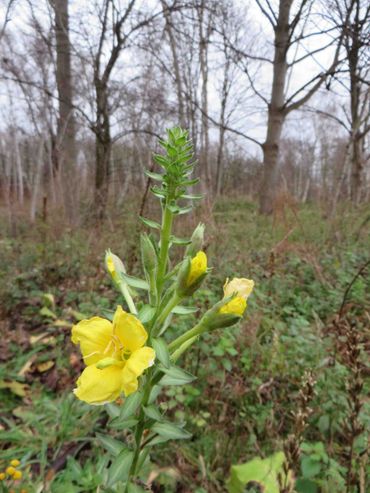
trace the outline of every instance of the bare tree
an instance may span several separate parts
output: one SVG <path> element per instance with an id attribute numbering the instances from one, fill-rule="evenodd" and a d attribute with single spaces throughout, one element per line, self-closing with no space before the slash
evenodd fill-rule
<path id="1" fill-rule="evenodd" d="M 76 171 L 77 150 L 76 145 L 76 124 L 74 115 L 73 94 L 73 86 L 71 60 L 71 47 L 69 37 L 69 25 L 68 0 L 50 0 L 55 14 L 55 25 L 54 23 L 56 46 L 56 81 L 58 93 L 59 112 L 57 126 L 57 141 L 56 148 L 57 154 L 55 159 L 56 171 L 60 173 L 62 177 L 62 184 L 65 207 L 69 221 L 73 221 L 76 215 L 77 202 L 76 197 L 76 188 L 77 180 L 75 179 Z"/>
<path id="2" fill-rule="evenodd" d="M 305 28 L 313 7 L 313 2 L 308 0 L 300 0 L 295 7 L 294 15 L 292 15 L 293 0 L 279 0 L 278 8 L 274 9 L 273 3 L 269 0 L 255 0 L 261 11 L 273 28 L 274 36 L 274 56 L 272 62 L 273 73 L 270 97 L 267 99 L 258 92 L 258 95 L 267 103 L 267 128 L 265 141 L 262 145 L 263 153 L 263 176 L 260 189 L 260 212 L 265 213 L 272 213 L 274 198 L 276 191 L 276 175 L 281 137 L 284 123 L 288 114 L 304 105 L 334 73 L 339 63 L 340 48 L 343 37 L 341 32 L 338 39 L 333 38 L 328 44 L 324 44 L 315 50 L 307 50 L 305 54 L 296 56 L 291 62 L 289 58 L 297 43 L 301 43 L 305 39 L 318 34 L 313 32 L 305 34 Z M 334 45 L 336 43 L 335 51 L 332 62 L 328 68 L 316 74 L 290 95 L 287 95 L 287 87 L 289 70 L 305 60 L 330 46 Z"/>

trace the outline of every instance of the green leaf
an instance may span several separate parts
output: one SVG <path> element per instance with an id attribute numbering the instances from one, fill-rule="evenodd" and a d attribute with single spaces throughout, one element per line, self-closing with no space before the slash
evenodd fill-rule
<path id="1" fill-rule="evenodd" d="M 192 200 L 199 200 L 203 198 L 203 195 L 201 194 L 185 194 L 181 195 L 181 198 Z"/>
<path id="2" fill-rule="evenodd" d="M 163 189 L 156 187 L 151 187 L 151 190 L 154 195 L 160 198 L 165 198 L 166 196 L 166 195 Z"/>
<path id="3" fill-rule="evenodd" d="M 302 458 L 301 463 L 301 468 L 303 477 L 308 478 L 312 478 L 316 476 L 320 473 L 321 469 L 321 462 L 313 459 L 311 456 L 306 456 Z"/>
<path id="4" fill-rule="evenodd" d="M 142 393 L 140 392 L 134 392 L 127 397 L 122 407 L 119 419 L 123 421 L 123 420 L 127 420 L 129 417 L 133 416 L 140 405 L 142 398 Z"/>
<path id="5" fill-rule="evenodd" d="M 189 439 L 192 435 L 185 430 L 171 423 L 155 423 L 151 430 L 157 434 L 163 439 L 168 440 L 175 439 L 173 440 L 180 439 Z"/>
<path id="6" fill-rule="evenodd" d="M 231 475 L 227 485 L 229 493 L 245 493 L 247 484 L 254 483 L 260 486 L 261 491 L 265 493 L 280 493 L 278 474 L 281 474 L 283 481 L 285 480 L 285 475 L 283 471 L 283 464 L 285 460 L 284 452 L 279 452 L 265 459 L 255 458 L 246 463 L 238 465 L 233 465 L 231 468 Z M 293 485 L 292 475 L 289 472 L 287 480 L 289 485 Z"/>
<path id="7" fill-rule="evenodd" d="M 304 478 L 300 478 L 296 480 L 295 488 L 298 493 L 318 493 L 318 486 L 312 481 L 308 479 Z"/>
<path id="8" fill-rule="evenodd" d="M 109 404 L 106 404 L 105 408 L 107 412 L 112 419 L 118 417 L 120 413 L 120 407 L 115 404 L 111 403 L 107 403 Z"/>
<path id="9" fill-rule="evenodd" d="M 190 239 L 183 238 L 179 238 L 175 236 L 171 235 L 170 240 L 173 244 L 182 245 L 188 245 L 192 242 L 191 241 Z"/>
<path id="10" fill-rule="evenodd" d="M 150 178 L 157 181 L 163 181 L 163 175 L 147 170 L 145 170 L 144 173 Z"/>
<path id="11" fill-rule="evenodd" d="M 40 311 L 40 315 L 50 318 L 56 319 L 57 317 L 55 313 L 53 312 L 48 308 L 44 306 Z"/>
<path id="12" fill-rule="evenodd" d="M 162 421 L 163 419 L 163 417 L 156 406 L 154 405 L 150 405 L 146 407 L 143 407 L 143 410 L 145 414 L 148 418 L 152 419 L 155 421 Z"/>
<path id="13" fill-rule="evenodd" d="M 198 311 L 199 309 L 196 307 L 178 306 L 172 310 L 172 313 L 180 315 L 186 315 L 194 313 Z"/>
<path id="14" fill-rule="evenodd" d="M 114 456 L 118 456 L 124 448 L 125 447 L 123 443 L 109 436 L 100 433 L 96 433 L 97 438 L 104 448 Z"/>
<path id="15" fill-rule="evenodd" d="M 126 283 L 130 286 L 138 289 L 149 290 L 149 286 L 147 282 L 144 280 L 135 277 L 130 275 L 121 273 L 122 274 L 120 274 Z"/>
<path id="16" fill-rule="evenodd" d="M 164 367 L 160 369 L 165 373 L 160 382 L 160 385 L 182 385 L 187 384 L 195 380 L 197 378 L 190 373 L 183 370 L 176 366 L 172 365 L 169 369 Z"/>
<path id="17" fill-rule="evenodd" d="M 156 355 L 156 358 L 167 368 L 171 367 L 170 366 L 170 356 L 166 342 L 161 338 L 153 338 L 152 341 L 152 346 L 155 351 Z"/>
<path id="18" fill-rule="evenodd" d="M 160 224 L 153 220 L 139 216 L 140 220 L 146 225 L 151 228 L 159 229 L 161 228 Z"/>
<path id="19" fill-rule="evenodd" d="M 180 215 L 188 213 L 192 211 L 193 210 L 193 206 L 188 206 L 190 207 L 183 207 L 178 209 L 177 214 Z"/>
<path id="20" fill-rule="evenodd" d="M 147 304 L 140 309 L 140 310 L 138 314 L 138 317 L 140 321 L 144 324 L 150 321 L 153 317 L 156 311 L 157 310 L 153 307 Z"/>
<path id="21" fill-rule="evenodd" d="M 138 419 L 134 418 L 130 418 L 122 421 L 118 419 L 114 419 L 109 425 L 111 429 L 117 429 L 121 430 L 133 428 L 138 423 Z"/>
<path id="22" fill-rule="evenodd" d="M 109 469 L 108 474 L 107 486 L 110 487 L 119 481 L 123 482 L 127 480 L 134 455 L 132 451 L 125 449 L 113 460 L 112 464 Z"/>
<path id="23" fill-rule="evenodd" d="M 153 385 L 155 386 L 151 389 L 148 401 L 149 404 L 152 404 L 156 400 L 162 389 L 160 385 Z"/>

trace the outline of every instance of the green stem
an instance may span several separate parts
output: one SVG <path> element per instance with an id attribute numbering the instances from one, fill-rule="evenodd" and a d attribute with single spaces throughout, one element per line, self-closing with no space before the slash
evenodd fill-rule
<path id="1" fill-rule="evenodd" d="M 129 292 L 127 284 L 125 282 L 121 281 L 120 283 L 119 281 L 119 287 L 121 292 L 125 299 L 131 313 L 135 315 L 138 313 L 136 307 L 132 298 Z"/>
<path id="2" fill-rule="evenodd" d="M 183 344 L 187 342 L 188 340 L 198 336 L 204 332 L 204 327 L 202 323 L 202 321 L 200 321 L 197 325 L 177 338 L 169 344 L 168 348 L 170 352 L 174 352 L 176 350 Z"/>
<path id="3" fill-rule="evenodd" d="M 181 299 L 175 291 L 165 307 L 164 307 L 156 321 L 154 327 L 153 325 L 153 330 L 158 326 L 162 326 L 174 307 L 177 306 Z"/>
<path id="4" fill-rule="evenodd" d="M 141 443 L 144 430 L 144 425 L 145 415 L 142 407 L 147 405 L 152 387 L 151 376 L 152 378 L 152 370 L 149 370 L 147 378 L 148 378 L 147 382 L 145 386 L 144 393 L 139 415 L 138 422 L 136 426 L 135 433 L 135 450 L 134 455 L 126 485 L 125 489 L 125 493 L 128 493 L 130 483 L 136 474 L 136 470 L 139 457 L 141 449 Z"/>
<path id="5" fill-rule="evenodd" d="M 173 218 L 173 214 L 166 204 L 164 211 L 162 222 L 161 234 L 160 241 L 160 250 L 157 279 L 157 290 L 158 298 L 160 298 L 161 293 L 167 266 L 168 254 L 171 233 L 172 227 Z"/>

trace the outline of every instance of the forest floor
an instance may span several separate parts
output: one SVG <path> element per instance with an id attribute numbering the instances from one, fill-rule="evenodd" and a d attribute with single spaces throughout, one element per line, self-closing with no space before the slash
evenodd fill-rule
<path id="1" fill-rule="evenodd" d="M 356 211 L 344 207 L 333 217 L 328 217 L 316 207 L 287 208 L 273 218 L 259 217 L 255 205 L 242 199 L 223 199 L 216 204 L 207 222 L 206 249 L 212 274 L 196 295 L 196 304 L 201 311 L 221 297 L 225 277 L 242 276 L 255 279 L 256 287 L 250 299 L 246 316 L 240 326 L 206 335 L 179 363 L 198 378 L 194 383 L 180 387 L 167 387 L 160 405 L 173 418 L 187 423 L 193 439 L 161 445 L 151 458 L 150 475 L 154 492 L 208 493 L 225 491 L 231 465 L 270 455 L 288 447 L 288 438 L 295 434 L 302 453 L 295 460 L 296 490 L 303 493 L 370 492 L 368 456 L 370 420 L 369 380 L 370 322 L 370 294 L 369 239 L 370 210 L 368 206 Z M 32 226 L 20 221 L 10 234 L 4 217 L 0 245 L 0 471 L 13 457 L 21 460 L 22 479 L 13 489 L 18 492 L 88 493 L 97 491 L 102 481 L 102 449 L 98 437 L 108 418 L 104 407 L 90 407 L 74 398 L 72 390 L 82 367 L 78 350 L 70 341 L 70 326 L 81 318 L 100 315 L 120 302 L 104 269 L 104 250 L 109 248 L 126 261 L 131 273 L 140 273 L 135 251 L 138 235 L 132 205 L 97 230 L 86 226 L 75 230 L 66 229 L 49 218 L 40 219 Z M 302 408 L 302 391 L 308 372 L 313 372 L 314 393 L 307 412 L 307 426 L 301 434 L 297 433 L 297 414 Z M 191 326 L 196 315 L 174 318 L 179 331 Z M 180 234 L 190 234 L 197 218 L 192 217 L 192 223 L 182 224 Z M 357 433 L 352 425 L 355 421 L 362 425 Z"/>

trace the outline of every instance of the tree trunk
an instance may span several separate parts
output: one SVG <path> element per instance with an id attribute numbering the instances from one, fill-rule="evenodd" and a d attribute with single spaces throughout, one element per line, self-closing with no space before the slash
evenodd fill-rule
<path id="1" fill-rule="evenodd" d="M 287 61 L 287 53 L 289 46 L 289 19 L 291 6 L 293 0 L 280 0 L 279 7 L 279 12 L 276 26 L 274 43 L 275 47 L 273 66 L 273 76 L 271 98 L 268 110 L 267 137 L 263 145 L 263 176 L 259 195 L 260 199 L 259 204 L 261 213 L 268 214 L 272 214 L 276 188 L 276 170 L 278 162 L 280 139 L 286 115 L 284 110 L 285 94 L 285 84 L 288 66 Z"/>
<path id="2" fill-rule="evenodd" d="M 63 195 L 66 214 L 69 222 L 74 222 L 76 217 L 77 201 L 77 180 L 75 180 L 77 151 L 76 146 L 76 128 L 75 119 L 73 113 L 73 90 L 71 60 L 71 47 L 69 37 L 69 27 L 68 0 L 53 0 L 52 3 L 55 14 L 56 61 L 56 78 L 59 102 L 59 108 L 57 136 L 57 153 L 56 162 L 61 176 Z"/>
<path id="3" fill-rule="evenodd" d="M 183 96 L 182 79 L 178 55 L 177 50 L 176 39 L 173 33 L 171 15 L 169 8 L 165 0 L 161 0 L 161 3 L 164 14 L 165 20 L 165 29 L 168 35 L 171 52 L 172 53 L 173 65 L 178 104 L 178 115 L 179 125 L 184 129 L 186 125 L 185 119 L 184 102 Z"/>
<path id="4" fill-rule="evenodd" d="M 362 181 L 363 175 L 362 145 L 360 134 L 361 117 L 360 116 L 360 104 L 361 92 L 359 76 L 359 56 L 361 44 L 360 35 L 360 27 L 359 22 L 360 8 L 358 0 L 355 5 L 356 8 L 354 21 L 349 27 L 348 43 L 347 48 L 350 77 L 351 122 L 351 198 L 355 205 L 359 203 L 361 196 Z"/>

